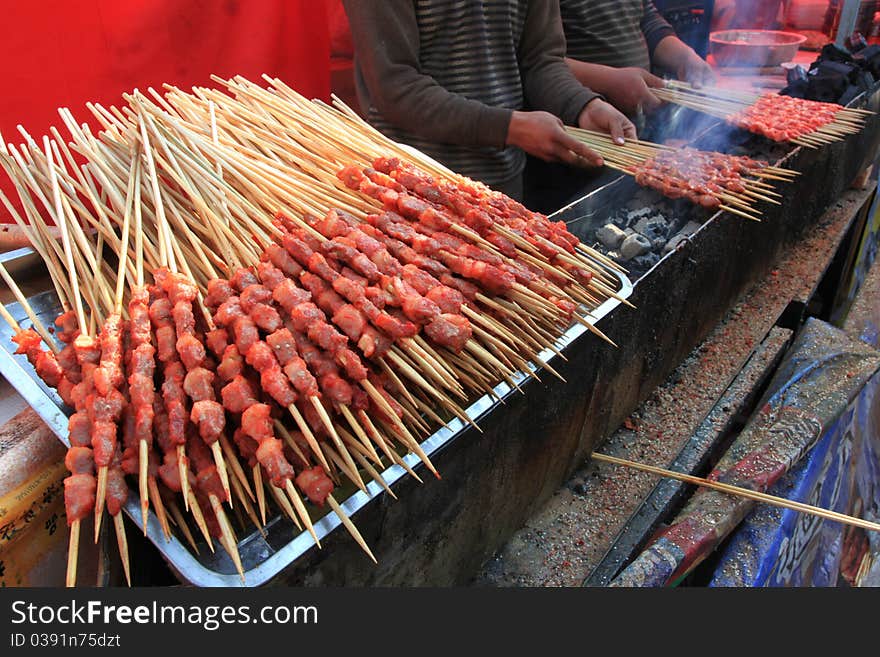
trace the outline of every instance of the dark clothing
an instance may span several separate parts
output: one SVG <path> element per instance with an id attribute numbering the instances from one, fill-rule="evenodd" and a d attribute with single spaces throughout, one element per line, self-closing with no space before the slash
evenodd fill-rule
<path id="1" fill-rule="evenodd" d="M 674 34 L 674 30 L 658 11 L 651 0 L 560 0 L 561 14 L 567 45 L 567 56 L 580 61 L 616 67 L 637 67 L 650 70 L 653 51 L 662 39 Z"/>
<path id="2" fill-rule="evenodd" d="M 505 144 L 513 110 L 546 110 L 573 126 L 582 110 L 596 95 L 578 83 L 564 62 L 565 46 L 557 0 L 344 0 L 356 50 L 356 83 L 361 104 L 370 122 L 391 138 L 416 147 L 457 172 L 492 185 L 509 182 L 522 175 L 526 154 Z"/>

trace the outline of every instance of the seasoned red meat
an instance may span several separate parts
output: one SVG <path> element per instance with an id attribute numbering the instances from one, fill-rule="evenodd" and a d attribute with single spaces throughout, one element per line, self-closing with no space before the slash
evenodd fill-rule
<path id="1" fill-rule="evenodd" d="M 278 362 L 272 349 L 265 341 L 255 342 L 245 356 L 247 363 L 259 372 L 278 366 Z"/>
<path id="2" fill-rule="evenodd" d="M 341 349 L 334 354 L 336 362 L 341 365 L 349 378 L 356 381 L 360 381 L 367 378 L 367 371 L 358 355 L 349 349 Z"/>
<path id="3" fill-rule="evenodd" d="M 55 324 L 58 328 L 56 335 L 60 341 L 66 344 L 71 344 L 80 333 L 77 315 L 75 310 L 70 310 L 56 317 Z"/>
<path id="4" fill-rule="evenodd" d="M 116 516 L 121 510 L 128 498 L 128 487 L 125 481 L 124 474 L 120 464 L 109 468 L 107 477 L 106 498 L 106 509 L 111 516 Z"/>
<path id="5" fill-rule="evenodd" d="M 169 299 L 163 297 L 159 297 L 150 305 L 149 312 L 149 316 L 154 327 L 170 325 L 173 323 L 172 314 L 172 305 Z"/>
<path id="6" fill-rule="evenodd" d="M 437 344 L 447 347 L 457 353 L 461 351 L 472 335 L 472 330 L 469 321 L 460 315 L 444 314 L 437 317 L 425 327 L 425 333 Z"/>
<path id="7" fill-rule="evenodd" d="M 178 336 L 195 333 L 195 320 L 191 303 L 184 301 L 178 301 L 172 308 L 172 314 L 175 324 L 176 331 Z"/>
<path id="8" fill-rule="evenodd" d="M 349 405 L 352 400 L 351 386 L 343 379 L 336 374 L 331 373 L 321 377 L 319 381 L 320 387 L 323 394 L 328 400 L 335 404 Z"/>
<path id="9" fill-rule="evenodd" d="M 262 371 L 260 375 L 261 386 L 266 393 L 282 407 L 285 408 L 296 402 L 296 395 L 289 382 L 286 376 L 277 363 L 274 367 L 268 368 Z"/>
<path id="10" fill-rule="evenodd" d="M 65 467 L 73 474 L 94 474 L 94 463 L 92 450 L 88 447 L 84 446 L 71 446 L 67 451 L 65 458 Z"/>
<path id="11" fill-rule="evenodd" d="M 307 333 L 310 339 L 317 344 L 323 349 L 332 353 L 344 348 L 348 342 L 348 338 L 337 331 L 335 327 L 329 324 L 324 321 L 311 324 L 308 328 Z"/>
<path id="12" fill-rule="evenodd" d="M 123 409 L 125 405 L 125 398 L 119 391 L 114 389 L 106 397 L 94 396 L 94 402 L 92 411 L 95 421 L 112 422 L 116 422 L 121 418 Z"/>
<path id="13" fill-rule="evenodd" d="M 155 330 L 157 352 L 158 358 L 161 362 L 165 363 L 173 359 L 177 356 L 177 337 L 173 326 L 167 325 L 160 326 Z"/>
<path id="14" fill-rule="evenodd" d="M 312 503 L 321 506 L 325 503 L 327 496 L 331 494 L 333 490 L 333 483 L 327 476 L 322 467 L 317 466 L 300 472 L 296 479 L 296 485 L 308 498 Z"/>
<path id="15" fill-rule="evenodd" d="M 37 354 L 34 368 L 38 376 L 49 386 L 57 389 L 64 377 L 64 372 L 53 353 L 48 351 L 41 351 Z"/>
<path id="16" fill-rule="evenodd" d="M 302 266 L 294 260 L 286 250 L 277 244 L 271 244 L 266 248 L 261 257 L 266 259 L 286 276 L 295 279 L 303 272 Z"/>
<path id="17" fill-rule="evenodd" d="M 289 312 L 294 308 L 301 304 L 309 301 L 311 296 L 309 292 L 297 286 L 293 280 L 287 279 L 273 290 L 273 298 L 284 309 Z"/>
<path id="18" fill-rule="evenodd" d="M 214 373 L 204 368 L 196 367 L 189 371 L 186 376 L 183 384 L 186 394 L 195 402 L 213 399 L 214 395 L 213 383 L 215 377 Z"/>
<path id="19" fill-rule="evenodd" d="M 271 262 L 265 261 L 261 261 L 257 266 L 257 272 L 261 281 L 270 291 L 274 291 L 277 286 L 283 282 L 286 278 L 285 274 L 278 268 L 274 266 Z"/>
<path id="20" fill-rule="evenodd" d="M 221 358 L 225 349 L 229 344 L 229 332 L 223 328 L 217 328 L 212 331 L 205 332 L 205 344 L 217 358 Z"/>
<path id="21" fill-rule="evenodd" d="M 316 379 L 309 371 L 304 360 L 297 356 L 286 364 L 283 368 L 283 370 L 289 381 L 300 395 L 311 397 L 318 396 L 319 392 Z"/>
<path id="22" fill-rule="evenodd" d="M 215 442 L 222 434 L 225 427 L 225 415 L 224 408 L 218 402 L 211 400 L 204 400 L 194 403 L 191 413 L 190 418 L 193 423 L 198 425 L 200 437 L 208 444 Z"/>
<path id="23" fill-rule="evenodd" d="M 235 343 L 238 348 L 240 353 L 247 355 L 250 351 L 251 347 L 260 341 L 259 332 L 254 322 L 248 316 L 242 316 L 232 325 Z"/>
<path id="24" fill-rule="evenodd" d="M 69 378 L 63 377 L 59 382 L 56 390 L 59 396 L 66 405 L 73 408 L 75 405 L 73 394 L 73 389 L 75 385 Z"/>
<path id="25" fill-rule="evenodd" d="M 336 311 L 332 318 L 333 323 L 338 327 L 353 341 L 357 342 L 361 337 L 368 324 L 368 320 L 357 308 L 350 304 L 345 304 Z"/>
<path id="26" fill-rule="evenodd" d="M 169 451 L 164 454 L 163 462 L 158 468 L 158 474 L 164 484 L 172 491 L 178 493 L 182 491 L 179 473 L 178 457 L 176 451 Z"/>
<path id="27" fill-rule="evenodd" d="M 206 356 L 204 345 L 192 334 L 184 334 L 176 340 L 176 350 L 185 368 L 189 370 L 200 367 L 205 362 Z"/>
<path id="28" fill-rule="evenodd" d="M 392 346 L 393 342 L 389 336 L 379 332 L 371 326 L 367 326 L 361 338 L 357 342 L 358 347 L 367 358 L 380 358 L 384 356 Z"/>
<path id="29" fill-rule="evenodd" d="M 129 390 L 131 405 L 137 409 L 145 405 L 152 405 L 155 394 L 153 378 L 139 373 L 134 373 L 129 378 Z"/>
<path id="30" fill-rule="evenodd" d="M 196 479 L 198 488 L 205 496 L 215 495 L 219 501 L 225 501 L 227 497 L 222 481 L 215 465 L 212 464 L 198 471 Z"/>
<path id="31" fill-rule="evenodd" d="M 230 344 L 225 348 L 221 361 L 217 367 L 217 373 L 221 381 L 226 382 L 230 381 L 234 378 L 242 373 L 244 365 L 244 361 L 236 345 Z"/>
<path id="32" fill-rule="evenodd" d="M 230 282 L 235 289 L 240 291 L 251 285 L 259 284 L 259 281 L 252 271 L 247 268 L 240 268 L 234 273 Z"/>
<path id="33" fill-rule="evenodd" d="M 64 478 L 64 493 L 67 524 L 71 525 L 76 521 L 82 520 L 88 516 L 94 508 L 97 483 L 94 476 L 87 474 L 76 474 Z"/>
<path id="34" fill-rule="evenodd" d="M 72 344 L 67 344 L 57 355 L 58 364 L 64 372 L 67 378 L 71 380 L 74 384 L 81 382 L 81 373 L 79 363 L 76 355 L 76 351 Z"/>
<path id="35" fill-rule="evenodd" d="M 241 307 L 239 297 L 235 296 L 230 296 L 219 305 L 214 316 L 214 320 L 219 326 L 227 328 L 234 325 L 237 320 L 246 315 Z"/>
<path id="36" fill-rule="evenodd" d="M 218 278 L 209 281 L 207 288 L 208 293 L 204 300 L 206 305 L 212 309 L 216 309 L 229 298 L 235 295 L 233 288 L 227 280 Z"/>
<path id="37" fill-rule="evenodd" d="M 235 413 L 242 413 L 250 407 L 258 403 L 256 390 L 251 386 L 250 382 L 241 375 L 237 375 L 225 386 L 221 389 L 221 395 L 224 407 L 229 411 Z"/>
<path id="38" fill-rule="evenodd" d="M 93 455 L 96 466 L 101 467 L 109 466 L 111 462 L 116 449 L 117 437 L 117 426 L 114 422 L 98 421 L 94 421 L 92 428 L 91 442 L 93 450 Z"/>
<path id="39" fill-rule="evenodd" d="M 250 314 L 255 305 L 271 303 L 272 298 L 272 293 L 266 286 L 259 284 L 247 286 L 240 294 L 240 304 L 245 313 Z"/>
<path id="40" fill-rule="evenodd" d="M 266 337 L 266 344 L 270 346 L 274 353 L 279 363 L 283 365 L 287 363 L 293 358 L 298 356 L 298 354 L 293 336 L 288 329 L 283 328 L 274 332 Z"/>
<path id="41" fill-rule="evenodd" d="M 442 314 L 461 314 L 461 306 L 466 302 L 463 294 L 457 290 L 443 285 L 439 285 L 429 290 L 425 296 L 425 298 L 435 303 Z"/>
<path id="42" fill-rule="evenodd" d="M 155 416 L 152 404 L 142 406 L 138 408 L 135 415 L 134 433 L 134 437 L 137 442 L 142 440 L 146 441 L 148 445 L 152 443 L 152 437 L 154 420 Z"/>
<path id="43" fill-rule="evenodd" d="M 186 438 L 186 425 L 188 418 L 188 414 L 185 405 L 176 399 L 166 403 L 168 433 L 168 438 L 172 445 L 180 445 L 185 444 Z"/>
<path id="44" fill-rule="evenodd" d="M 282 320 L 278 312 L 271 306 L 264 304 L 255 304 L 250 311 L 250 317 L 258 327 L 264 331 L 271 333 L 282 326 Z"/>
<path id="45" fill-rule="evenodd" d="M 233 440 L 240 454 L 247 462 L 251 468 L 257 463 L 256 456 L 256 450 L 259 444 L 248 436 L 238 427 L 233 434 Z"/>
<path id="46" fill-rule="evenodd" d="M 249 436 L 258 442 L 273 436 L 271 413 L 271 408 L 265 404 L 258 403 L 252 405 L 242 413 L 241 424 L 242 430 Z"/>
<path id="47" fill-rule="evenodd" d="M 274 486 L 281 487 L 285 487 L 285 482 L 293 477 L 294 471 L 284 455 L 283 450 L 283 444 L 280 440 L 273 438 L 265 438 L 260 443 L 256 452 L 256 457 L 264 468 L 271 482 Z"/>

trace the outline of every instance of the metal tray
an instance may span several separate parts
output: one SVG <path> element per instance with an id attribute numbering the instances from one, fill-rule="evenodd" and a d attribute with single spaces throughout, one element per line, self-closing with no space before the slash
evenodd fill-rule
<path id="1" fill-rule="evenodd" d="M 282 517 L 269 519 L 264 536 L 255 530 L 246 536 L 241 536 L 238 545 L 245 574 L 244 586 L 258 586 L 269 582 L 309 550 L 317 549 L 310 535 Z M 174 536 L 166 540 L 152 509 L 148 517 L 146 534 L 182 582 L 197 586 L 243 586 L 242 582 L 230 558 L 220 547 L 213 554 L 205 547 L 198 555 Z M 55 392 L 42 382 L 24 356 L 14 354 L 11 329 L 0 321 L 0 372 L 41 417 L 65 445 L 69 445 L 67 434 L 68 409 Z M 457 439 L 467 426 L 456 417 L 420 443 L 428 457 Z M 45 291 L 29 297 L 28 301 L 40 319 L 49 327 L 62 308 L 54 291 Z M 339 504 L 350 516 L 386 493 L 379 484 L 370 480 L 366 492 L 355 489 Z M 468 417 L 475 421 L 501 406 L 502 402 L 485 393 L 465 409 Z M 22 249 L 0 256 L 10 270 L 30 268 L 26 264 L 36 257 L 30 249 Z M 321 541 L 342 524 L 333 512 L 314 519 L 314 528 Z M 588 331 L 586 327 L 575 323 L 562 336 L 557 344 L 561 351 Z M 143 531 L 137 492 L 133 488 L 125 511 L 134 524 Z M 588 321 L 593 325 L 613 311 L 621 302 L 610 298 L 595 310 Z M 389 488 L 407 475 L 403 467 L 396 464 L 380 473 Z M 24 329 L 31 325 L 20 303 L 9 303 L 6 308 Z M 618 296 L 628 298 L 633 290 L 632 282 L 620 274 Z M 518 392 L 507 383 L 501 383 L 493 389 L 500 400 Z M 417 456 L 410 454 L 403 458 L 413 470 L 422 467 Z M 558 356 L 548 348 L 538 356 L 548 364 Z M 519 372 L 512 379 L 518 385 L 526 381 L 527 373 Z"/>

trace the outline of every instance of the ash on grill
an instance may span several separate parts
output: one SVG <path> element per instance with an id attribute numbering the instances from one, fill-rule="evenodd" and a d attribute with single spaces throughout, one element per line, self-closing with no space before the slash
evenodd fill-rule
<path id="1" fill-rule="evenodd" d="M 652 191 L 643 189 L 636 192 L 632 199 L 608 217 L 606 222 L 597 229 L 592 237 L 598 248 L 627 269 L 631 280 L 639 279 L 664 256 L 695 232 L 702 225 L 693 219 L 696 213 L 692 205 L 686 201 L 671 201 Z"/>

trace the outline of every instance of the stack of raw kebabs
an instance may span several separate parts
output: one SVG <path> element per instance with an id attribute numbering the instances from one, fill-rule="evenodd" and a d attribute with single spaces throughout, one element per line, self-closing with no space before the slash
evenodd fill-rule
<path id="1" fill-rule="evenodd" d="M 437 475 L 418 441 L 451 416 L 471 423 L 461 406 L 473 395 L 491 393 L 501 380 L 515 386 L 515 373 L 556 372 L 539 357 L 575 321 L 608 340 L 586 320 L 591 310 L 616 294 L 616 265 L 577 241 L 564 227 L 381 137 L 347 109 L 307 101 L 276 79 L 269 88 L 238 78 L 220 81 L 228 92 L 206 89 L 130 95 L 122 108 L 88 105 L 103 129 L 97 136 L 61 109 L 69 140 L 55 130 L 39 144 L 21 129 L 25 143 L 3 145 L 0 162 L 18 189 L 23 216 L 6 198 L 2 199 L 46 263 L 63 309 L 53 334 L 35 317 L 12 279 L 6 279 L 30 315 L 34 328 L 21 328 L 5 311 L 21 352 L 71 409 L 65 495 L 71 538 L 68 584 L 74 584 L 80 523 L 94 513 L 97 536 L 104 509 L 111 513 L 128 575 L 127 545 L 120 512 L 128 497 L 127 475 L 136 482 L 144 521 L 151 505 L 167 537 L 175 530 L 197 550 L 186 512 L 211 548 L 217 539 L 243 574 L 235 531 L 224 504 L 233 509 L 242 527 L 262 528 L 272 504 L 319 542 L 311 520 L 328 504 L 372 559 L 372 553 L 332 495 L 338 487 L 374 479 L 392 495 L 378 471 L 396 462 L 416 476 L 402 457 L 413 452 Z M 50 222 L 60 227 L 61 241 L 53 239 Z"/>

